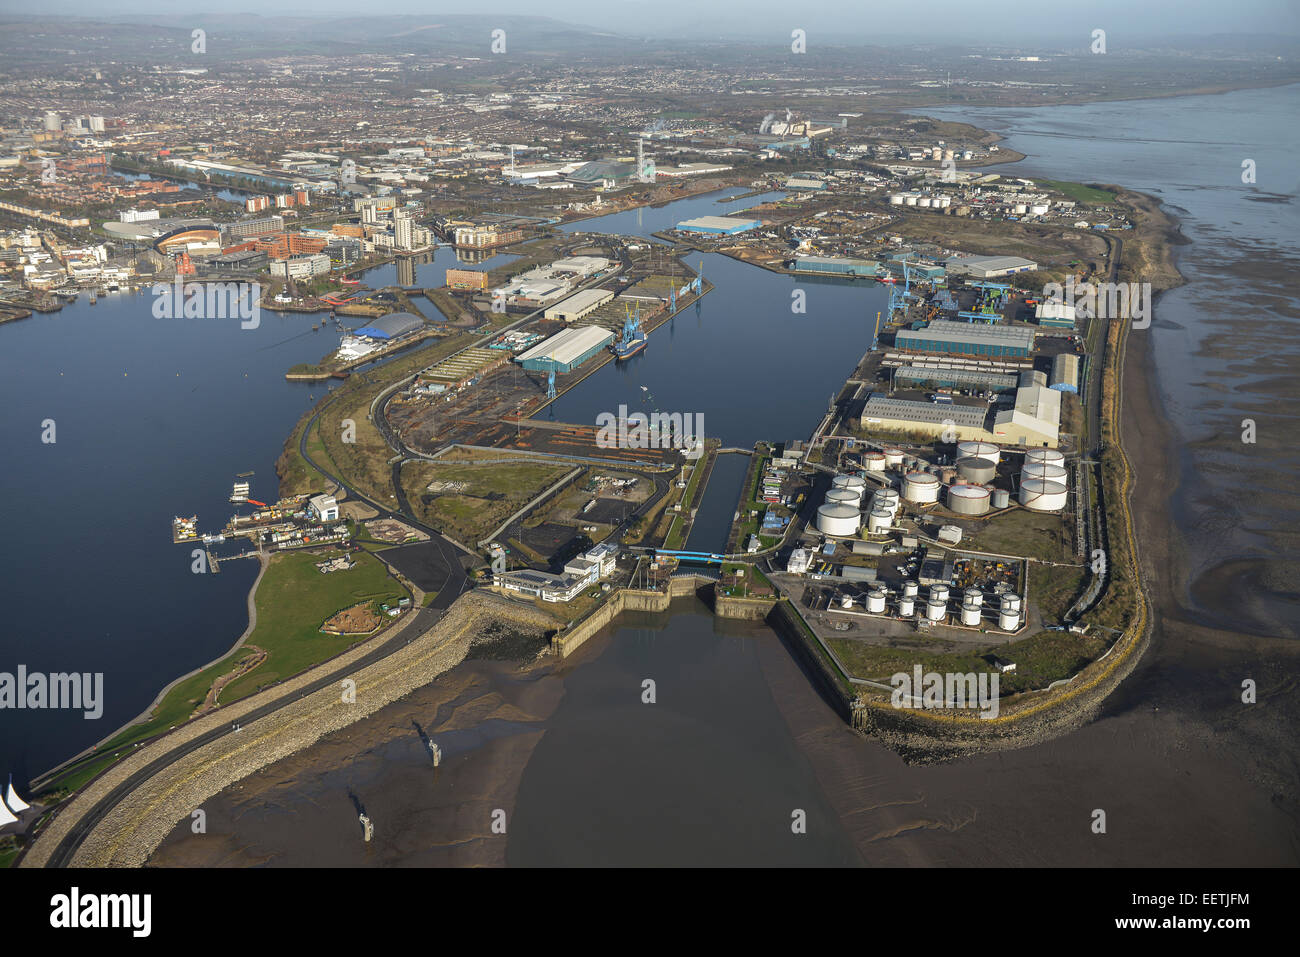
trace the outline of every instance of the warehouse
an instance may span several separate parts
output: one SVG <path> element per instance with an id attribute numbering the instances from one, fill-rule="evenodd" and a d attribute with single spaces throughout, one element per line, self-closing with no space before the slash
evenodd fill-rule
<path id="1" fill-rule="evenodd" d="M 1036 262 L 1016 256 L 968 256 L 950 258 L 945 263 L 948 273 L 956 276 L 964 275 L 979 279 L 987 279 L 1005 276 L 1021 272 L 1037 270 L 1038 266 Z"/>
<path id="2" fill-rule="evenodd" d="M 1039 326 L 1074 329 L 1076 321 L 1076 307 L 1066 303 L 1049 300 L 1037 304 L 1035 310 L 1035 320 Z"/>
<path id="3" fill-rule="evenodd" d="M 795 259 L 792 267 L 793 271 L 857 277 L 876 277 L 879 265 L 874 261 L 868 260 L 815 256 L 803 256 Z"/>
<path id="4" fill-rule="evenodd" d="M 613 298 L 613 292 L 606 290 L 583 290 L 546 309 L 544 317 L 549 320 L 558 320 L 569 322 L 582 318 Z"/>
<path id="5" fill-rule="evenodd" d="M 875 432 L 904 432 L 938 436 L 948 433 L 958 440 L 987 440 L 991 436 L 985 425 L 988 413 L 984 407 L 949 404 L 939 404 L 923 401 L 894 399 L 878 394 L 872 394 L 863 407 L 858 426 L 859 430 Z"/>
<path id="6" fill-rule="evenodd" d="M 893 389 L 920 388 L 946 388 L 962 390 L 976 390 L 996 392 L 1005 392 L 1013 390 L 1018 386 L 1016 375 L 970 369 L 954 368 L 949 366 L 912 364 L 893 370 Z"/>
<path id="7" fill-rule="evenodd" d="M 1049 384 L 1052 389 L 1062 392 L 1078 393 L 1079 379 L 1079 356 L 1069 353 L 1060 353 L 1054 359 Z"/>
<path id="8" fill-rule="evenodd" d="M 920 329 L 904 329 L 897 333 L 895 343 L 897 349 L 918 352 L 1003 357 L 1028 357 L 1033 350 L 1035 332 L 1032 328 L 977 324 L 937 320 Z"/>
<path id="9" fill-rule="evenodd" d="M 761 220 L 748 219 L 714 216 L 704 216 L 678 223 L 675 228 L 679 231 L 705 234 L 722 235 L 736 235 L 761 226 Z"/>
<path id="10" fill-rule="evenodd" d="M 1061 392 L 1047 387 L 1047 377 L 1042 372 L 1028 372 L 1023 374 L 1016 395 L 1014 408 L 996 413 L 993 430 L 996 442 L 1025 446 L 1057 448 L 1059 438 Z"/>
<path id="11" fill-rule="evenodd" d="M 593 326 L 576 326 L 564 330 L 518 356 L 517 361 L 528 371 L 547 371 L 553 368 L 557 373 L 569 372 L 595 355 L 613 339 L 613 332 Z"/>

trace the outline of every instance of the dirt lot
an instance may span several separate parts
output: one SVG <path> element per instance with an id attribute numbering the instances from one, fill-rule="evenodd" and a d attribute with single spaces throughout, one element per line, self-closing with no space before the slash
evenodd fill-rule
<path id="1" fill-rule="evenodd" d="M 370 601 L 342 610 L 327 620 L 320 629 L 327 634 L 367 634 L 376 630 L 382 622 L 380 615 L 373 610 Z"/>

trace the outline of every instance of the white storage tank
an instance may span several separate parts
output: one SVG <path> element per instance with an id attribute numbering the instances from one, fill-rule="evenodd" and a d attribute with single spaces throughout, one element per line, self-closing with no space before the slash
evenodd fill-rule
<path id="1" fill-rule="evenodd" d="M 1061 511 L 1067 504 L 1067 488 L 1064 484 L 1040 479 L 1027 479 L 1022 482 L 1019 499 L 1021 504 L 1028 509 L 1046 512 Z"/>
<path id="2" fill-rule="evenodd" d="M 860 506 L 861 496 L 860 492 L 844 488 L 833 488 L 826 494 L 825 501 L 828 504 L 847 504 L 856 508 Z"/>
<path id="3" fill-rule="evenodd" d="M 1027 211 L 1027 204 L 1015 204 L 1013 212 L 1018 215 L 1024 215 Z"/>
<path id="4" fill-rule="evenodd" d="M 883 508 L 892 514 L 896 514 L 900 506 L 900 500 L 898 491 L 894 489 L 882 489 L 877 491 L 873 494 L 872 501 L 873 507 Z"/>
<path id="5" fill-rule="evenodd" d="M 1065 454 L 1056 449 L 1036 448 L 1027 450 L 1025 454 L 1025 466 L 1032 463 L 1051 464 L 1065 466 Z"/>
<path id="6" fill-rule="evenodd" d="M 887 533 L 893 524 L 893 514 L 886 509 L 878 508 L 871 511 L 868 517 L 867 529 L 869 534 L 878 535 Z"/>
<path id="7" fill-rule="evenodd" d="M 908 618 L 913 616 L 915 612 L 915 598 L 904 596 L 899 599 L 898 604 L 898 613 L 900 617 Z"/>
<path id="8" fill-rule="evenodd" d="M 980 458 L 990 460 L 996 465 L 1000 460 L 1000 449 L 996 444 L 980 441 L 965 441 L 957 443 L 957 458 Z"/>
<path id="9" fill-rule="evenodd" d="M 841 597 L 840 604 L 842 608 L 849 609 L 853 607 L 853 600 L 852 596 L 846 594 Z"/>
<path id="10" fill-rule="evenodd" d="M 949 509 L 955 513 L 963 515 L 978 516 L 986 514 L 989 510 L 990 494 L 987 489 L 979 485 L 953 485 L 948 488 L 947 495 L 947 504 Z"/>
<path id="11" fill-rule="evenodd" d="M 921 196 L 918 200 L 917 206 L 928 208 L 932 206 L 932 201 L 931 197 L 925 196 Z"/>
<path id="12" fill-rule="evenodd" d="M 824 534 L 843 537 L 855 535 L 860 527 L 860 511 L 851 505 L 827 503 L 819 507 L 817 514 L 817 528 Z"/>
<path id="13" fill-rule="evenodd" d="M 943 621 L 946 616 L 946 602 L 931 599 L 926 606 L 926 619 L 933 621 Z"/>
<path id="14" fill-rule="evenodd" d="M 1005 611 L 1012 611 L 1019 614 L 1021 607 L 1021 597 L 1014 593 L 1008 593 L 1003 595 L 1000 601 L 1000 608 Z"/>
<path id="15" fill-rule="evenodd" d="M 981 606 L 968 603 L 964 603 L 961 609 L 960 619 L 963 626 L 970 627 L 975 627 L 979 625 L 981 620 Z"/>
<path id="16" fill-rule="evenodd" d="M 887 466 L 892 468 L 897 467 L 902 464 L 904 457 L 904 452 L 896 448 L 886 448 L 884 452 Z"/>
<path id="17" fill-rule="evenodd" d="M 991 495 L 991 503 L 994 509 L 1003 509 L 1009 507 L 1009 492 L 1004 489 L 993 489 Z"/>
<path id="18" fill-rule="evenodd" d="M 906 597 L 914 598 L 918 596 L 919 590 L 918 582 L 909 580 L 903 583 L 902 590 L 902 594 Z"/>
<path id="19" fill-rule="evenodd" d="M 894 193 L 889 195 L 889 201 L 891 205 L 903 205 L 905 200 L 904 194 L 900 193 Z"/>
<path id="20" fill-rule="evenodd" d="M 971 586 L 964 590 L 963 597 L 964 604 L 973 604 L 979 606 L 983 604 L 984 598 L 983 592 L 977 587 Z"/>
<path id="21" fill-rule="evenodd" d="M 934 205 L 947 210 L 951 205 L 951 197 L 945 196 L 935 198 Z"/>
<path id="22" fill-rule="evenodd" d="M 857 475 L 851 475 L 841 474 L 833 477 L 832 482 L 832 487 L 857 491 L 860 498 L 866 487 L 866 483 L 865 479 Z"/>
<path id="23" fill-rule="evenodd" d="M 1032 204 L 1030 207 L 1030 212 L 1035 215 L 1045 215 L 1049 210 L 1049 204 L 1043 203 L 1038 204 Z"/>
<path id="24" fill-rule="evenodd" d="M 980 484 L 987 484 L 995 479 L 997 468 L 997 464 L 994 460 L 980 457 L 965 457 L 957 460 L 957 470 L 959 475 L 968 481 Z"/>
<path id="25" fill-rule="evenodd" d="M 1005 631 L 1016 631 L 1020 625 L 1020 615 L 1018 611 L 1012 611 L 1005 609 L 1001 609 L 999 613 L 999 628 Z"/>
<path id="26" fill-rule="evenodd" d="M 902 496 L 906 500 L 917 503 L 932 503 L 938 501 L 941 484 L 938 478 L 928 473 L 917 471 L 906 473 L 903 480 Z"/>
<path id="27" fill-rule="evenodd" d="M 886 465 L 886 458 L 884 454 L 880 452 L 868 452 L 863 457 L 864 467 L 871 472 L 881 472 L 885 471 Z"/>
<path id="28" fill-rule="evenodd" d="M 1021 474 L 1022 481 L 1036 479 L 1063 484 L 1067 484 L 1067 471 L 1065 467 L 1060 465 L 1047 463 L 1032 462 L 1025 465 Z"/>
<path id="29" fill-rule="evenodd" d="M 877 589 L 868 593 L 866 600 L 866 610 L 871 613 L 881 614 L 885 613 L 886 603 L 885 593 L 881 590 Z"/>
<path id="30" fill-rule="evenodd" d="M 942 159 L 943 155 L 943 151 L 941 147 L 933 147 L 931 151 L 931 159 L 934 161 L 938 161 Z"/>
<path id="31" fill-rule="evenodd" d="M 936 600 L 945 602 L 949 599 L 950 591 L 949 586 L 945 584 L 935 584 L 930 587 L 929 592 L 929 596 L 932 601 Z"/>
<path id="32" fill-rule="evenodd" d="M 918 197 L 914 195 L 907 195 L 905 198 L 905 205 L 912 206 L 916 206 L 918 202 Z"/>

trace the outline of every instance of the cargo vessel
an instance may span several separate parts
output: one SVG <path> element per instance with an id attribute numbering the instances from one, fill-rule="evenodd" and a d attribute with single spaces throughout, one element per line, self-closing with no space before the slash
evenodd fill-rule
<path id="1" fill-rule="evenodd" d="M 190 518 L 174 517 L 173 522 L 173 543 L 180 543 L 197 540 L 198 536 L 196 530 L 197 516 L 191 516 Z"/>

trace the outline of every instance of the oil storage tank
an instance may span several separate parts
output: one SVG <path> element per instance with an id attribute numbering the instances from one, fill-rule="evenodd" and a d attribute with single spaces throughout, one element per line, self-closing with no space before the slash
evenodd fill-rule
<path id="1" fill-rule="evenodd" d="M 859 498 L 864 491 L 866 486 L 866 481 L 860 475 L 851 475 L 842 474 L 834 476 L 832 480 L 832 487 L 859 492 Z"/>
<path id="2" fill-rule="evenodd" d="M 869 452 L 864 454 L 863 459 L 863 464 L 867 471 L 872 472 L 883 472 L 886 468 L 886 458 L 884 454 L 880 452 Z"/>
<path id="3" fill-rule="evenodd" d="M 899 492 L 894 489 L 880 489 L 873 494 L 872 499 L 873 507 L 883 508 L 891 512 L 891 514 L 896 514 L 900 505 Z"/>
<path id="4" fill-rule="evenodd" d="M 893 525 L 893 514 L 885 508 L 876 508 L 869 513 L 867 527 L 868 533 L 873 535 L 886 534 Z"/>
<path id="5" fill-rule="evenodd" d="M 937 477 L 926 472 L 914 471 L 906 474 L 903 479 L 902 494 L 903 498 L 914 503 L 933 503 L 938 501 L 941 484 Z"/>
<path id="6" fill-rule="evenodd" d="M 982 611 L 981 606 L 969 603 L 963 603 L 960 614 L 960 619 L 963 626 L 970 627 L 975 627 L 980 624 Z"/>
<path id="7" fill-rule="evenodd" d="M 1047 512 L 1059 511 L 1065 507 L 1067 500 L 1067 489 L 1064 484 L 1041 479 L 1027 479 L 1022 482 L 1020 492 L 1020 503 L 1026 508 L 1033 510 Z"/>
<path id="8" fill-rule="evenodd" d="M 1004 489 L 994 489 L 991 493 L 991 503 L 993 508 L 998 509 L 1004 509 L 1010 506 L 1010 493 Z"/>
<path id="9" fill-rule="evenodd" d="M 898 613 L 900 617 L 908 618 L 913 616 L 915 611 L 915 598 L 908 596 L 899 597 L 898 604 Z"/>
<path id="10" fill-rule="evenodd" d="M 1021 473 L 1022 481 L 1026 480 L 1037 479 L 1063 484 L 1067 484 L 1067 471 L 1064 466 L 1048 463 L 1031 462 L 1025 465 Z"/>
<path id="11" fill-rule="evenodd" d="M 978 516 L 988 513 L 991 498 L 989 490 L 980 485 L 953 485 L 947 489 L 947 504 L 949 509 L 955 513 L 963 515 Z"/>
<path id="12" fill-rule="evenodd" d="M 859 507 L 861 499 L 860 492 L 844 488 L 832 488 L 826 495 L 825 500 L 826 504 L 846 504 L 855 507 Z"/>
<path id="13" fill-rule="evenodd" d="M 926 605 L 926 618 L 931 621 L 943 621 L 946 616 L 946 602 L 931 598 Z"/>
<path id="14" fill-rule="evenodd" d="M 999 610 L 999 628 L 1005 631 L 1016 631 L 1020 625 L 1020 615 L 1018 611 L 1012 611 L 1004 608 Z"/>
<path id="15" fill-rule="evenodd" d="M 893 448 L 888 448 L 884 450 L 887 467 L 896 468 L 902 464 L 904 457 L 904 453 L 901 449 Z"/>
<path id="16" fill-rule="evenodd" d="M 1036 448 L 1027 450 L 1025 454 L 1025 466 L 1032 463 L 1051 464 L 1063 466 L 1065 462 L 1065 454 L 1056 449 Z"/>
<path id="17" fill-rule="evenodd" d="M 956 462 L 958 474 L 965 480 L 979 484 L 987 484 L 995 479 L 997 468 L 997 464 L 994 460 L 980 457 L 964 457 Z"/>
<path id="18" fill-rule="evenodd" d="M 874 589 L 867 594 L 865 605 L 867 611 L 876 614 L 881 614 L 885 612 L 886 604 L 886 600 L 884 591 L 879 589 Z"/>
<path id="19" fill-rule="evenodd" d="M 829 503 L 819 507 L 817 514 L 817 528 L 824 534 L 842 537 L 854 536 L 860 527 L 860 513 L 857 508 L 849 505 Z"/>
<path id="20" fill-rule="evenodd" d="M 1000 448 L 992 443 L 980 441 L 963 441 L 958 443 L 957 448 L 958 459 L 965 458 L 981 458 L 988 459 L 995 463 L 1000 461 Z"/>

